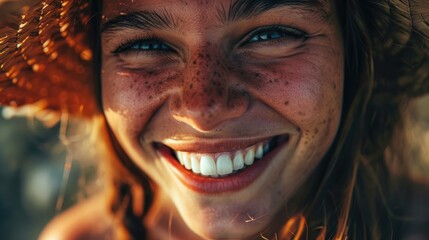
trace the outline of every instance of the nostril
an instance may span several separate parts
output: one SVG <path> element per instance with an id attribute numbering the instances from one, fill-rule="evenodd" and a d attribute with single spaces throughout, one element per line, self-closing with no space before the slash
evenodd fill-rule
<path id="1" fill-rule="evenodd" d="M 231 89 L 228 94 L 228 108 L 239 112 L 242 111 L 246 111 L 249 106 L 250 101 L 249 96 L 245 91 L 241 91 L 233 89 Z"/>

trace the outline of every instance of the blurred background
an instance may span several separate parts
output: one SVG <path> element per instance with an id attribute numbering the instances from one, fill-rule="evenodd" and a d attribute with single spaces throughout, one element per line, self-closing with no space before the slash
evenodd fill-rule
<path id="1" fill-rule="evenodd" d="M 36 239 L 45 225 L 58 213 L 86 197 L 85 185 L 91 185 L 88 181 L 95 178 L 95 169 L 81 161 L 67 159 L 67 149 L 59 140 L 60 124 L 55 124 L 47 129 L 39 120 L 20 117 L 15 117 L 8 120 L 0 115 L 0 231 L 2 235 L 1 239 L 25 240 Z"/>

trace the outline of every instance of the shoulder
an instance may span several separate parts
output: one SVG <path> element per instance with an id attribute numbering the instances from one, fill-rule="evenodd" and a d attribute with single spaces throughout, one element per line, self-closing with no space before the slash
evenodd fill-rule
<path id="1" fill-rule="evenodd" d="M 46 228 L 42 232 L 39 238 L 41 240 L 62 240 L 85 239 L 112 239 L 113 237 L 114 222 L 112 217 L 108 212 L 108 204 L 103 196 L 97 196 L 86 201 L 66 211 L 58 216 L 48 224 Z"/>

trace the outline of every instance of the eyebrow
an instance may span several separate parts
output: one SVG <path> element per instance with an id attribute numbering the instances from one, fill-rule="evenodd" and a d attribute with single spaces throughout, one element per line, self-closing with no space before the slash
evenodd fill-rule
<path id="1" fill-rule="evenodd" d="M 310 10 L 318 13 L 322 15 L 323 19 L 328 19 L 328 13 L 325 8 L 326 0 L 237 0 L 230 5 L 228 9 L 224 7 L 218 10 L 218 16 L 221 22 L 225 24 L 229 22 L 238 21 L 244 19 L 249 19 L 257 16 L 270 10 L 278 7 L 289 6 L 293 6 L 302 8 L 306 10 Z"/>
<path id="2" fill-rule="evenodd" d="M 139 29 L 143 30 L 156 29 L 169 29 L 177 28 L 177 24 L 173 17 L 167 11 L 163 11 L 159 13 L 154 11 L 137 11 L 132 13 L 122 14 L 117 16 L 103 24 L 102 23 L 101 32 L 111 32 L 116 30 L 127 29 Z"/>
<path id="3" fill-rule="evenodd" d="M 323 19 L 328 19 L 328 14 L 324 8 L 324 4 L 321 1 L 326 2 L 326 0 L 236 0 L 226 9 L 224 6 L 217 10 L 217 14 L 220 21 L 225 24 L 231 22 L 254 17 L 275 8 L 285 6 L 299 6 L 305 9 L 320 13 L 323 15 Z M 137 11 L 130 13 L 122 14 L 113 18 L 102 25 L 101 30 L 103 33 L 108 32 L 112 32 L 117 30 L 128 29 L 152 30 L 155 29 L 174 29 L 179 27 L 173 16 L 167 11 L 158 12 L 152 11 Z"/>

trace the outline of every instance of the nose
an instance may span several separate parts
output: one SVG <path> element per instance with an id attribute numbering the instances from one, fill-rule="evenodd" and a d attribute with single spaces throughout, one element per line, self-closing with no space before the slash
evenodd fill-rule
<path id="1" fill-rule="evenodd" d="M 238 118 L 244 114 L 247 110 L 249 105 L 249 100 L 248 96 L 244 91 L 237 88 L 238 85 L 232 76 L 232 72 L 229 68 L 225 67 L 225 62 L 218 58 L 214 58 L 208 53 L 204 53 L 201 51 L 192 57 L 184 70 L 183 83 L 181 87 L 181 91 L 172 97 L 170 103 L 170 110 L 175 120 L 185 123 L 199 131 L 208 131 L 212 130 L 222 123 Z"/>

